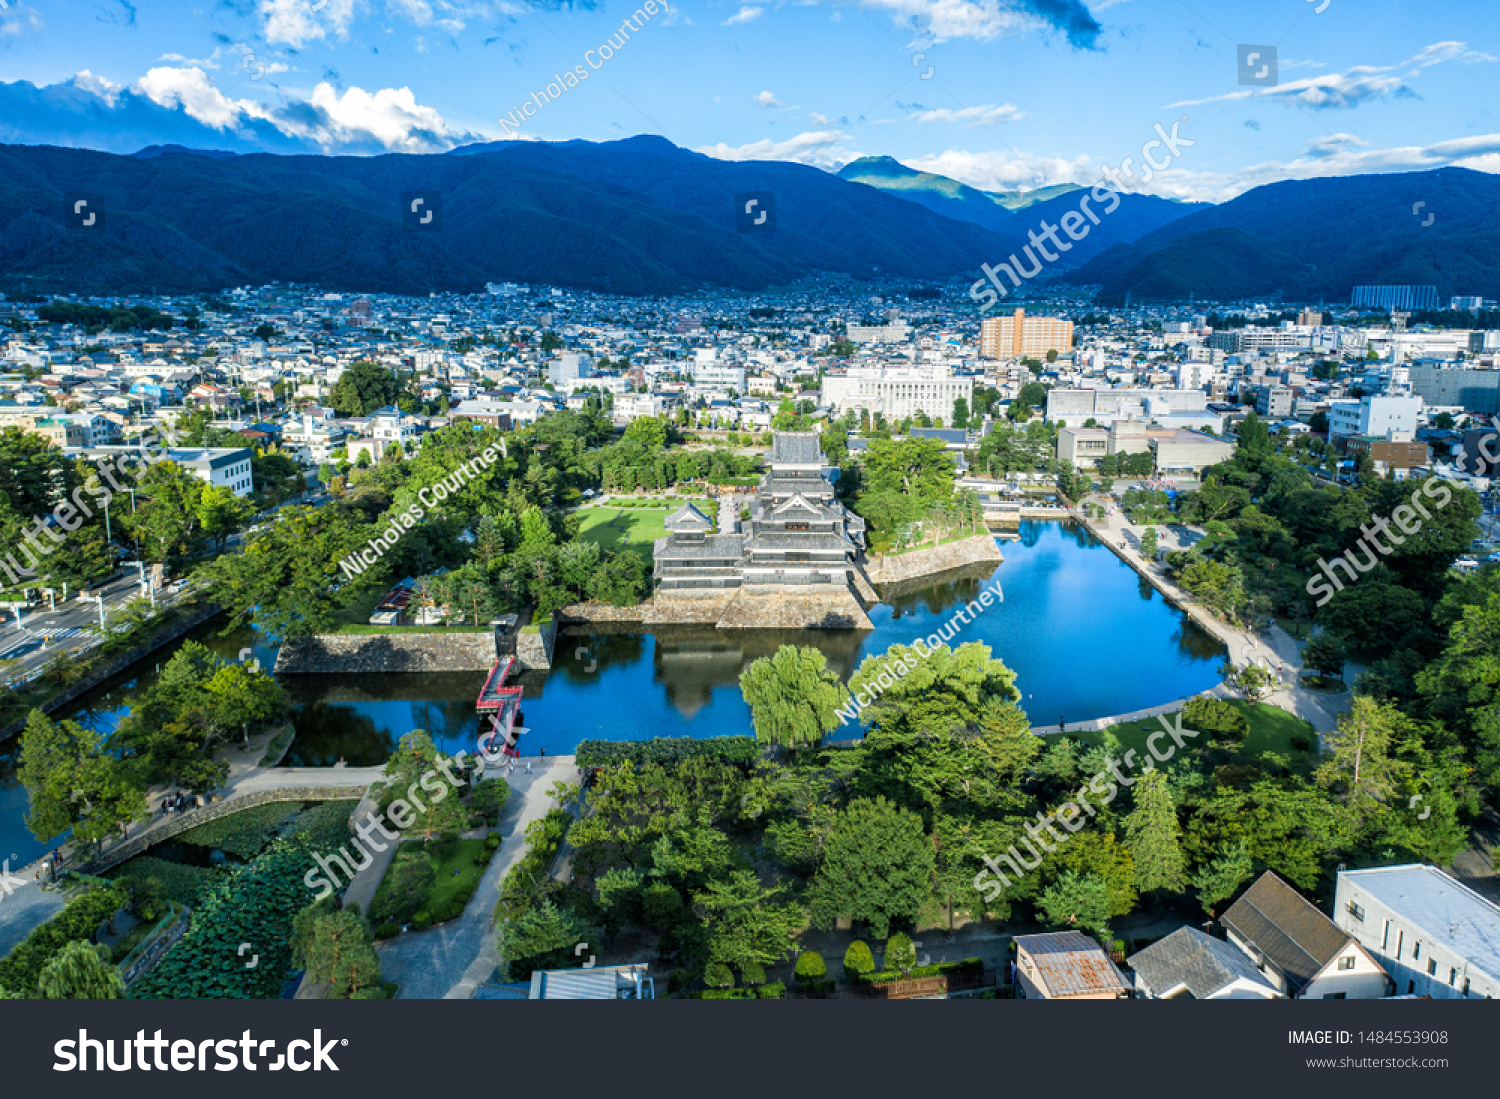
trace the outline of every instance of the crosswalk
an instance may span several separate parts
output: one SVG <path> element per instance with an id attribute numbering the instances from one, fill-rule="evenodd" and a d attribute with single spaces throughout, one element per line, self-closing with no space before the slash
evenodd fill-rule
<path id="1" fill-rule="evenodd" d="M 65 627 L 43 634 L 40 630 L 13 637 L 5 641 L 0 641 L 0 659 L 9 659 L 41 648 L 44 636 L 49 637 L 54 644 L 85 632 L 81 627 Z"/>

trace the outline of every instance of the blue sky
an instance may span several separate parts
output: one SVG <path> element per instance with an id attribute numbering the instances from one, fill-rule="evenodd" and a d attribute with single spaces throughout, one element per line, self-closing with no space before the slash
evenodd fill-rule
<path id="1" fill-rule="evenodd" d="M 73 145 L 123 152 L 164 142 L 241 151 L 349 153 L 429 152 L 483 139 L 608 140 L 646 132 L 718 157 L 789 159 L 833 170 L 859 155 L 883 155 L 993 191 L 1098 180 L 1101 166 L 1136 157 L 1159 123 L 1193 141 L 1145 188 L 1168 196 L 1220 200 L 1274 179 L 1459 165 L 1500 172 L 1500 35 L 1490 5 L 1471 0 L 1430 5 L 1384 0 L 793 0 L 784 3 L 685 0 L 648 18 L 606 61 L 598 53 L 639 3 L 494 0 L 0 0 L 0 141 Z M 1276 86 L 1239 84 L 1238 44 L 1277 48 Z M 588 75 L 511 128 L 499 121 L 559 74 L 581 66 Z"/>

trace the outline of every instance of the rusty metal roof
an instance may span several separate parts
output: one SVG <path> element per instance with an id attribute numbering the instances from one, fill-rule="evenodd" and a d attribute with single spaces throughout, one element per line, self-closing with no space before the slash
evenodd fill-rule
<path id="1" fill-rule="evenodd" d="M 1130 990 L 1122 974 L 1097 942 L 1078 931 L 1061 932 L 1018 936 L 1014 939 L 1019 951 L 1024 950 L 1035 966 L 1050 995 L 1057 998 L 1105 993 L 1117 994 Z"/>

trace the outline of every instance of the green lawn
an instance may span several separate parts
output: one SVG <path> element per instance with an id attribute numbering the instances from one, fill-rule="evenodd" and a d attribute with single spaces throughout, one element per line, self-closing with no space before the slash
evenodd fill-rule
<path id="1" fill-rule="evenodd" d="M 594 542 L 607 549 L 629 548 L 641 556 L 649 569 L 652 563 L 654 541 L 666 536 L 664 522 L 668 512 L 667 508 L 619 508 L 597 506 L 581 510 L 582 522 L 579 533 L 580 539 Z"/>
<path id="2" fill-rule="evenodd" d="M 436 842 L 425 846 L 419 841 L 403 841 L 397 853 L 398 857 L 426 857 L 433 866 L 435 877 L 433 886 L 411 912 L 426 911 L 437 917 L 462 893 L 473 893 L 488 866 L 474 863 L 477 856 L 489 854 L 485 839 L 458 839 L 446 851 Z M 387 891 L 387 882 L 383 880 L 371 905 L 372 911 L 378 908 Z M 409 917 L 409 913 L 402 916 L 400 922 Z M 442 850 L 442 858 L 435 854 Z"/>
<path id="3" fill-rule="evenodd" d="M 1291 746 L 1291 738 L 1299 733 L 1309 738 L 1316 746 L 1316 736 L 1311 724 L 1271 704 L 1263 703 L 1252 706 L 1240 700 L 1230 699 L 1229 703 L 1245 714 L 1250 730 L 1240 750 L 1245 759 L 1252 760 L 1268 751 L 1284 754 L 1294 763 L 1312 762 L 1313 752 L 1299 752 Z M 1108 731 L 1118 738 L 1124 749 L 1135 749 L 1138 759 L 1149 754 L 1147 739 L 1152 733 L 1164 728 L 1159 717 L 1112 725 Z M 1070 734 L 1074 740 L 1088 739 L 1092 743 L 1099 743 L 1100 733 Z M 1158 747 L 1163 748 L 1163 742 L 1158 740 Z"/>

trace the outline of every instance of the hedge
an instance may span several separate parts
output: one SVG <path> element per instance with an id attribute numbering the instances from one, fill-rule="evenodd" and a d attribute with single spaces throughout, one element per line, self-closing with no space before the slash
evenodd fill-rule
<path id="1" fill-rule="evenodd" d="M 968 972 L 975 973 L 983 973 L 983 959 L 972 957 L 958 961 L 915 967 L 908 974 L 898 970 L 886 970 L 870 973 L 860 978 L 861 984 L 882 984 L 903 980 L 956 974 Z"/>
<path id="2" fill-rule="evenodd" d="M 39 998 L 36 983 L 42 970 L 67 943 L 79 940 L 91 940 L 99 926 L 114 915 L 128 898 L 123 888 L 93 890 L 73 900 L 58 914 L 37 928 L 5 958 L 0 960 L 0 987 L 30 998 Z"/>
<path id="3" fill-rule="evenodd" d="M 739 988 L 718 990 L 709 989 L 697 994 L 696 998 L 708 1000 L 783 999 L 786 991 L 784 983 L 776 983 L 755 988 Z"/>
<path id="4" fill-rule="evenodd" d="M 576 765 L 582 769 L 605 767 L 621 763 L 644 764 L 670 764 L 692 758 L 704 758 L 732 762 L 751 762 L 759 757 L 761 749 L 753 736 L 730 736 L 704 739 L 683 737 L 654 739 L 645 741 L 621 741 L 583 740 L 575 749 Z"/>

